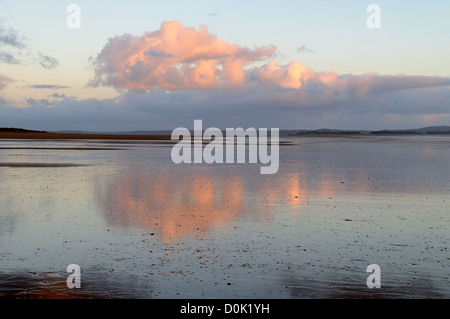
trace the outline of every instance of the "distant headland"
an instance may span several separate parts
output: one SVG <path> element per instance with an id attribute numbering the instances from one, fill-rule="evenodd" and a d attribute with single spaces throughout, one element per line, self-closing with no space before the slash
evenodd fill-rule
<path id="1" fill-rule="evenodd" d="M 49 133 L 45 131 L 38 131 L 30 130 L 19 128 L 4 128 L 0 127 L 0 132 L 15 133 Z"/>
<path id="2" fill-rule="evenodd" d="M 296 133 L 288 135 L 418 135 L 441 134 L 450 134 L 450 126 L 432 126 L 430 127 L 426 127 L 415 129 L 393 130 L 379 130 L 375 131 L 365 130 L 339 130 L 329 129 L 307 130 L 301 130 Z"/>
<path id="3" fill-rule="evenodd" d="M 88 139 L 115 140 L 153 140 L 164 141 L 171 140 L 171 136 L 162 134 L 158 135 L 148 134 L 110 134 L 104 133 L 60 132 L 62 133 L 57 132 L 37 131 L 18 128 L 4 128 L 0 127 L 0 139 L 36 139 L 51 140 Z"/>

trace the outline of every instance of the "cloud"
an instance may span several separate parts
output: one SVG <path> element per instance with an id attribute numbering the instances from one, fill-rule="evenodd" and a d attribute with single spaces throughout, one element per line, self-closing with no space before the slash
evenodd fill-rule
<path id="1" fill-rule="evenodd" d="M 39 107 L 37 108 L 44 107 L 44 108 L 47 107 L 53 106 L 53 103 L 49 101 L 46 99 L 41 99 L 27 98 L 26 101 L 30 107 Z"/>
<path id="2" fill-rule="evenodd" d="M 147 32 L 141 36 L 134 36 L 127 34 L 110 38 L 107 44 L 93 62 L 95 69 L 95 77 L 90 85 L 95 86 L 105 85 L 120 89 L 143 90 L 163 89 L 168 90 L 185 90 L 223 89 L 241 86 L 245 80 L 245 66 L 272 56 L 275 51 L 275 46 L 257 47 L 251 49 L 232 44 L 218 38 L 209 32 L 206 26 L 201 26 L 198 30 L 192 27 L 186 28 L 178 21 L 169 21 L 162 24 L 160 30 Z"/>
<path id="3" fill-rule="evenodd" d="M 17 31 L 11 28 L 6 28 L 1 25 L 0 26 L 0 45 L 5 45 L 13 47 L 20 49 L 22 49 L 26 47 L 26 39 L 25 37 L 20 35 Z"/>
<path id="4" fill-rule="evenodd" d="M 309 84 L 301 89 L 277 86 L 250 85 L 238 90 L 189 90 L 169 91 L 158 89 L 137 94 L 131 91 L 122 93 L 113 99 L 98 99 L 78 100 L 71 98 L 27 99 L 28 108 L 18 108 L 0 104 L 0 112 L 3 125 L 43 130 L 63 130 L 68 129 L 94 131 L 151 130 L 159 129 L 172 130 L 177 127 L 191 127 L 195 119 L 202 119 L 205 127 L 245 127 L 277 127 L 283 129 L 313 129 L 325 127 L 341 129 L 393 129 L 417 127 L 432 125 L 450 125 L 450 90 L 448 86 L 433 86 L 411 89 L 397 89 L 379 93 L 376 89 L 370 94 L 343 93 L 336 95 L 323 86 L 313 86 Z M 339 80 L 346 84 L 354 79 L 340 75 Z"/>
<path id="5" fill-rule="evenodd" d="M 304 52 L 309 53 L 313 53 L 314 51 L 310 49 L 305 45 L 303 45 L 297 48 L 297 52 L 302 53 Z"/>
<path id="6" fill-rule="evenodd" d="M 202 119 L 207 127 L 277 127 L 287 129 L 305 128 L 310 129 L 325 127 L 347 129 L 367 129 L 406 128 L 430 125 L 445 125 L 450 123 L 450 78 L 430 76 L 364 74 L 341 74 L 331 71 L 317 71 L 296 61 L 282 65 L 272 60 L 276 57 L 276 46 L 245 48 L 220 39 L 210 33 L 206 27 L 194 28 L 183 27 L 178 21 L 164 22 L 160 29 L 137 36 L 127 34 L 110 38 L 99 54 L 91 60 L 95 71 L 91 86 L 109 86 L 120 90 L 115 99 L 92 99 L 79 101 L 71 97 L 56 93 L 43 100 L 27 99 L 28 107 L 19 109 L 3 103 L 0 107 L 3 122 L 13 126 L 44 130 L 62 130 L 66 129 L 98 131 L 173 129 L 180 126 L 189 127 L 195 119 Z M 68 87 L 50 84 L 37 84 L 29 86 L 38 89 L 59 89 Z M 0 88 L 8 83 L 0 79 Z"/>
<path id="7" fill-rule="evenodd" d="M 25 65 L 38 62 L 44 69 L 52 69 L 57 67 L 58 63 L 57 59 L 51 56 L 45 55 L 40 52 L 36 53 L 32 52 L 28 43 L 29 42 L 25 36 L 19 34 L 19 32 L 10 27 L 4 27 L 0 19 L 0 48 L 7 47 L 9 51 L 0 50 L 0 62 L 13 65 L 18 65 L 20 64 Z M 21 56 L 27 56 L 27 59 L 22 59 Z"/>
<path id="8" fill-rule="evenodd" d="M 264 85 L 269 86 L 275 85 L 287 88 L 292 88 L 299 89 L 305 86 L 309 83 L 315 82 L 320 84 L 331 85 L 336 82 L 338 78 L 338 74 L 331 72 L 316 72 L 297 61 L 294 61 L 282 67 L 275 62 L 271 62 L 259 68 L 255 68 L 251 73 L 253 80 L 256 80 Z"/>
<path id="9" fill-rule="evenodd" d="M 20 61 L 12 54 L 4 51 L 0 51 L 0 61 L 5 63 L 8 64 L 13 64 L 15 65 L 20 64 Z"/>
<path id="10" fill-rule="evenodd" d="M 151 50 L 147 52 L 144 53 L 154 57 L 166 57 L 173 58 L 174 56 L 172 54 L 160 51 L 151 51 Z"/>
<path id="11" fill-rule="evenodd" d="M 56 98 L 66 98 L 66 95 L 65 94 L 53 93 L 51 96 L 51 97 Z"/>
<path id="12" fill-rule="evenodd" d="M 48 69 L 52 69 L 57 67 L 59 63 L 58 62 L 54 57 L 43 55 L 40 51 L 39 54 L 39 63 L 43 68 Z"/>
<path id="13" fill-rule="evenodd" d="M 15 30 L 11 28 L 6 28 L 0 24 L 0 48 L 9 47 L 9 49 L 18 50 L 24 49 L 26 46 L 26 38 L 22 36 Z M 0 50 L 0 62 L 8 64 L 16 65 L 21 63 L 17 56 L 9 51 Z"/>
<path id="14" fill-rule="evenodd" d="M 4 89 L 8 84 L 14 81 L 14 80 L 8 77 L 1 74 L 0 75 L 0 91 Z"/>
<path id="15" fill-rule="evenodd" d="M 70 88 L 70 86 L 64 86 L 48 84 L 34 84 L 36 85 L 31 85 L 27 86 L 28 88 L 41 89 L 63 89 Z"/>
<path id="16" fill-rule="evenodd" d="M 205 25 L 197 29 L 190 27 L 186 28 L 178 21 L 163 22 L 159 30 L 148 32 L 140 36 L 124 35 L 111 38 L 96 58 L 92 60 L 96 75 L 90 85 L 95 86 L 110 86 L 117 89 L 135 91 L 149 91 L 159 89 L 172 91 L 183 90 L 216 90 L 252 87 L 263 87 L 271 92 L 271 97 L 279 97 L 281 103 L 296 104 L 318 104 L 347 98 L 357 98 L 364 95 L 416 88 L 449 85 L 449 78 L 419 76 L 366 74 L 360 75 L 340 75 L 334 72 L 317 72 L 297 61 L 284 65 L 268 60 L 274 57 L 276 49 L 273 45 L 251 49 L 228 43 L 209 32 Z M 278 88 L 283 88 L 296 90 L 280 94 Z M 304 51 L 310 50 L 304 45 L 298 49 Z M 261 66 L 255 66 L 255 62 L 267 62 Z M 294 95 L 297 99 L 291 99 Z"/>

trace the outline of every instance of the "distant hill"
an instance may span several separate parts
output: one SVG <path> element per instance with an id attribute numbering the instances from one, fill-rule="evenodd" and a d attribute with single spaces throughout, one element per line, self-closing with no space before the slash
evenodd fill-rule
<path id="1" fill-rule="evenodd" d="M 0 127 L 0 132 L 18 133 L 48 133 L 45 131 L 38 131 L 30 130 L 19 128 L 6 128 Z"/>
<path id="2" fill-rule="evenodd" d="M 130 131 L 118 131 L 114 132 L 106 131 L 78 131 L 64 130 L 62 131 L 50 131 L 53 133 L 76 134 L 96 134 L 119 135 L 171 135 L 173 131 L 165 130 L 156 130 L 152 131 L 148 130 Z M 293 135 L 299 132 L 299 130 L 281 130 L 280 128 L 279 134 L 282 136 Z M 194 135 L 194 132 L 190 129 L 191 135 Z M 225 136 L 226 131 L 222 130 L 222 132 Z"/>
<path id="3" fill-rule="evenodd" d="M 116 135 L 171 135 L 172 131 L 163 130 L 158 130 L 152 131 L 148 130 L 130 131 L 117 131 L 113 132 L 107 131 L 88 131 L 68 130 L 64 130 L 60 131 L 50 131 L 53 133 L 74 134 L 95 134 Z"/>
<path id="4" fill-rule="evenodd" d="M 415 129 L 397 130 L 388 130 L 372 131 L 371 134 L 376 134 L 380 135 L 387 134 L 450 134 L 450 126 L 430 126 L 432 127 L 427 127 Z"/>
<path id="5" fill-rule="evenodd" d="M 427 127 L 415 129 L 395 130 L 381 130 L 377 131 L 359 130 L 348 130 L 328 129 L 306 130 L 301 130 L 294 134 L 288 134 L 291 135 L 409 135 L 443 134 L 450 134 L 450 126 L 434 126 L 430 127 Z"/>
<path id="6" fill-rule="evenodd" d="M 370 132 L 371 131 L 355 130 L 347 130 L 327 129 L 318 129 L 316 130 L 302 130 L 295 134 L 296 135 L 352 135 L 369 134 Z"/>

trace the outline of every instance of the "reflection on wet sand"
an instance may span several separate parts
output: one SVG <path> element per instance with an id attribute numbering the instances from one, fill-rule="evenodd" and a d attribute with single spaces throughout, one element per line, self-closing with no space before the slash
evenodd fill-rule
<path id="1" fill-rule="evenodd" d="M 108 274 L 103 272 L 98 273 L 92 272 L 82 273 L 82 283 L 80 289 L 69 289 L 66 282 L 68 273 L 54 273 L 20 272 L 0 273 L 0 299 L 94 299 L 117 298 L 139 298 L 133 292 L 132 288 L 136 288 L 137 284 L 129 278 L 123 282 L 118 282 L 108 277 Z M 152 285 L 146 285 L 147 291 L 152 291 Z"/>
<path id="2" fill-rule="evenodd" d="M 206 174 L 183 174 L 177 175 L 168 173 L 155 175 L 142 171 L 115 177 L 109 185 L 100 186 L 99 192 L 106 218 L 110 224 L 118 226 L 134 226 L 146 229 L 157 230 L 163 241 L 168 242 L 176 240 L 185 235 L 193 235 L 201 237 L 209 230 L 215 228 L 226 229 L 232 223 L 239 219 L 248 217 L 266 221 L 271 220 L 277 205 L 288 203 L 294 210 L 299 211 L 300 206 L 305 200 L 307 192 L 303 187 L 299 174 L 290 174 L 283 179 L 285 183 L 274 185 L 270 179 L 262 179 L 256 184 L 246 182 L 242 176 L 225 176 L 219 177 Z M 254 193 L 255 185 L 258 191 Z"/>
<path id="3" fill-rule="evenodd" d="M 420 299 L 430 298 L 435 299 L 446 299 L 445 293 L 436 288 L 433 282 L 427 278 L 427 274 L 420 274 L 420 279 L 412 282 L 405 277 L 403 281 L 391 282 L 383 283 L 380 289 L 369 289 L 364 284 L 366 279 L 363 275 L 351 276 L 335 273 L 331 277 L 330 275 L 321 277 L 313 275 L 309 277 L 300 276 L 293 276 L 285 271 L 282 281 L 288 288 L 292 298 L 302 298 L 349 299 L 401 299 L 406 297 Z"/>
<path id="4" fill-rule="evenodd" d="M 0 299 L 90 299 L 96 297 L 74 290 L 69 290 L 65 282 L 64 277 L 59 278 L 51 274 L 22 273 L 20 274 L 0 274 L 0 284 L 2 288 L 0 291 Z"/>
<path id="5" fill-rule="evenodd" d="M 156 231 L 164 242 L 173 242 L 186 235 L 195 236 L 201 238 L 211 229 L 226 229 L 233 226 L 236 221 L 250 218 L 254 221 L 272 222 L 276 212 L 281 210 L 293 215 L 299 214 L 310 196 L 318 196 L 326 198 L 334 196 L 341 184 L 335 186 L 337 178 L 332 181 L 321 179 L 316 186 L 308 186 L 302 172 L 285 174 L 276 180 L 263 177 L 250 181 L 241 176 L 220 175 L 204 173 L 178 174 L 173 172 L 153 173 L 143 169 L 138 169 L 132 172 L 117 175 L 107 184 L 96 184 L 98 195 L 105 217 L 109 224 L 121 227 L 135 227 Z M 367 179 L 362 179 L 361 190 L 368 190 Z M 313 194 L 311 188 L 320 188 Z"/>
<path id="6" fill-rule="evenodd" d="M 217 227 L 225 227 L 226 223 L 237 219 L 237 216 L 243 211 L 243 180 L 238 177 L 219 180 L 206 176 L 177 176 L 175 181 L 173 176 L 169 174 L 156 176 L 151 176 L 144 173 L 138 173 L 131 175 L 119 176 L 111 183 L 112 189 L 102 199 L 103 204 L 108 222 L 117 226 L 135 226 L 145 229 L 158 230 L 160 237 L 166 242 L 171 242 L 186 234 L 193 234 L 200 236 L 210 229 Z"/>
<path id="7" fill-rule="evenodd" d="M 417 143 L 382 141 L 366 143 L 362 138 L 359 143 L 324 139 L 324 143 L 305 141 L 302 145 L 283 149 L 280 155 L 280 170 L 276 176 L 263 176 L 250 165 L 193 165 L 177 166 L 170 162 L 170 149 L 144 144 L 119 151 L 64 150 L 2 149 L 0 162 L 8 165 L 0 168 L 0 259 L 4 273 L 0 272 L 0 298 L 31 298 L 156 297 L 228 297 L 351 298 L 448 297 L 448 233 L 446 228 L 449 179 L 448 143 L 428 147 Z M 65 267 L 71 263 L 81 264 L 83 272 L 82 291 L 67 291 Z M 367 263 L 379 263 L 382 269 L 382 291 L 367 291 L 365 283 Z M 37 167 L 41 163 L 53 168 Z M 86 147 L 84 142 L 73 146 Z"/>

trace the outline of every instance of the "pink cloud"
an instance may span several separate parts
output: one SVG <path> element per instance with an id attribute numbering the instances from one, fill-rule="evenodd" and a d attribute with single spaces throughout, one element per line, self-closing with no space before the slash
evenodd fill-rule
<path id="1" fill-rule="evenodd" d="M 205 25 L 197 28 L 185 27 L 178 21 L 163 22 L 159 30 L 148 32 L 140 36 L 134 36 L 127 34 L 111 38 L 93 62 L 95 69 L 95 77 L 91 84 L 93 86 L 110 86 L 118 89 L 148 91 L 158 89 L 174 91 L 179 90 L 219 90 L 246 87 L 258 90 L 263 89 L 274 103 L 309 105 L 326 103 L 345 99 L 364 98 L 370 95 L 402 90 L 450 85 L 450 79 L 439 77 L 396 75 L 380 75 L 371 73 L 359 75 L 340 75 L 334 72 L 317 72 L 296 60 L 284 66 L 268 59 L 273 58 L 276 50 L 275 46 L 247 48 L 229 43 L 210 33 Z M 264 62 L 268 63 L 258 67 L 254 66 L 254 62 Z"/>
<path id="2" fill-rule="evenodd" d="M 14 81 L 14 80 L 8 77 L 1 74 L 0 75 L 0 90 L 2 90 L 10 83 Z"/>
<path id="3" fill-rule="evenodd" d="M 298 61 L 294 61 L 285 66 L 280 66 L 275 62 L 271 62 L 253 71 L 254 77 L 266 85 L 278 85 L 282 87 L 300 89 L 310 81 L 312 80 L 326 84 L 331 84 L 337 81 L 338 74 L 331 72 L 323 72 L 319 73 L 314 71 L 310 68 L 305 66 Z"/>
<path id="4" fill-rule="evenodd" d="M 183 27 L 181 23 L 176 21 L 169 21 L 162 24 L 160 30 L 148 32 L 140 36 L 132 36 L 127 34 L 110 39 L 95 61 L 96 71 L 96 77 L 92 83 L 94 86 L 107 85 L 123 89 L 130 89 L 151 90 L 157 88 L 168 90 L 199 89 L 217 89 L 235 87 L 243 84 L 245 77 L 244 67 L 250 63 L 263 60 L 273 55 L 276 48 L 272 46 L 250 49 L 231 44 L 212 35 L 204 25 L 197 29 Z"/>

